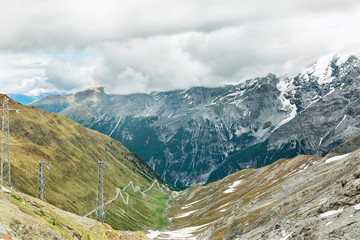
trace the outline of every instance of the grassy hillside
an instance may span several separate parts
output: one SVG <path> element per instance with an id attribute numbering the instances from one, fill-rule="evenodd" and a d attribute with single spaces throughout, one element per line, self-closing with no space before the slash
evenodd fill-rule
<path id="1" fill-rule="evenodd" d="M 103 224 L 91 219 L 79 216 L 59 209 L 49 204 L 22 193 L 13 190 L 9 193 L 6 189 L 2 188 L 0 190 L 0 240 L 10 235 L 13 240 L 27 240 L 34 239 L 38 240 L 57 239 L 71 239 L 96 240 L 104 239 L 119 240 L 134 239 L 132 240 L 148 239 L 143 232 L 116 231 L 107 224 Z"/>
<path id="2" fill-rule="evenodd" d="M 20 109 L 20 113 L 11 110 L 10 118 L 12 182 L 14 188 L 29 195 L 36 196 L 38 161 L 45 161 L 50 163 L 50 170 L 45 169 L 46 185 L 46 194 L 48 202 L 62 209 L 83 215 L 95 208 L 97 179 L 98 161 L 105 161 L 110 164 L 109 169 L 104 169 L 105 187 L 105 199 L 109 200 L 115 196 L 117 187 L 124 188 L 131 180 L 143 190 L 148 188 L 157 177 L 153 171 L 130 151 L 117 141 L 105 135 L 86 128 L 60 115 L 35 108 L 26 106 L 10 101 L 10 107 Z M 119 198 L 107 207 L 107 218 L 109 222 L 115 229 L 130 230 L 139 230 L 161 226 L 166 224 L 162 216 L 165 207 L 168 194 L 157 188 L 153 188 L 144 199 L 140 194 L 129 191 L 130 195 L 129 205 L 121 204 Z M 129 222 L 123 215 L 124 210 L 129 218 L 137 218 L 138 222 Z M 1 103 L 4 95 L 0 95 Z M 141 216 L 136 211 L 141 211 Z"/>

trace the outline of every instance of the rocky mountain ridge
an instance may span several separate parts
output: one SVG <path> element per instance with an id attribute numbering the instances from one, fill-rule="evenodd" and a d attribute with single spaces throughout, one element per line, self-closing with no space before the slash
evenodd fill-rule
<path id="1" fill-rule="evenodd" d="M 217 180 L 241 169 L 259 167 L 269 164 L 282 157 L 293 157 L 299 154 L 314 154 L 323 155 L 349 138 L 360 129 L 359 120 L 359 90 L 360 76 L 359 59 L 354 56 L 343 58 L 328 56 L 321 59 L 300 73 L 293 76 L 278 77 L 272 74 L 265 77 L 252 79 L 240 84 L 214 88 L 196 87 L 189 89 L 164 92 L 154 92 L 150 94 L 107 95 L 102 88 L 95 88 L 71 94 L 59 96 L 49 96 L 31 105 L 50 111 L 57 112 L 86 126 L 106 134 L 120 141 L 127 147 L 140 155 L 162 178 L 180 187 Z"/>

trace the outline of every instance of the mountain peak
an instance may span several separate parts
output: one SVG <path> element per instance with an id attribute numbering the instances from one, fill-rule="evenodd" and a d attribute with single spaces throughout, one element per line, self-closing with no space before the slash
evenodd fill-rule
<path id="1" fill-rule="evenodd" d="M 334 78 L 339 76 L 339 75 L 346 71 L 353 66 L 359 61 L 358 57 L 351 55 L 337 55 L 329 54 L 319 58 L 319 59 L 307 67 L 300 73 L 295 76 L 299 76 L 308 81 L 311 79 L 315 79 L 321 85 L 332 82 Z"/>
<path id="2" fill-rule="evenodd" d="M 105 93 L 104 87 L 92 87 L 88 88 L 84 90 L 79 91 L 73 94 L 83 93 L 88 92 L 86 93 L 91 92 L 102 94 L 106 94 Z"/>
<path id="3" fill-rule="evenodd" d="M 92 87 L 82 91 L 76 92 L 69 95 L 69 101 L 72 102 L 74 101 L 78 103 L 94 103 L 99 102 L 102 97 L 106 95 L 105 94 L 104 87 Z"/>

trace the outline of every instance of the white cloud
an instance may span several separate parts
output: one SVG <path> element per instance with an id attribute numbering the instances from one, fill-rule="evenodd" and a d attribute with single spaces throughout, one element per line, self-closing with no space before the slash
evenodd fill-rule
<path id="1" fill-rule="evenodd" d="M 92 87 L 96 85 L 95 82 L 91 76 L 93 70 L 92 66 L 75 66 L 57 59 L 49 62 L 48 66 L 47 66 L 45 75 L 46 77 L 46 82 L 51 84 L 61 91 L 65 91 L 78 90 L 85 87 Z"/>
<path id="2" fill-rule="evenodd" d="M 30 57 L 26 55 L 20 54 L 0 54 L 0 80 L 1 92 L 6 93 L 27 93 L 31 90 L 39 88 L 49 89 L 51 87 L 45 82 L 44 71 L 44 65 L 46 65 L 49 60 L 46 56 L 34 56 Z"/>
<path id="3" fill-rule="evenodd" d="M 13 54 L 9 53 L 0 55 L 0 64 L 1 68 L 0 75 L 0 88 L 2 93 L 22 93 L 28 95 L 38 95 L 42 93 L 61 91 L 67 91 L 78 90 L 97 85 L 99 84 L 94 82 L 91 76 L 96 62 L 91 58 L 86 57 L 75 54 L 75 60 L 73 55 L 65 53 L 61 54 L 44 55 L 37 53 L 31 53 L 19 53 Z"/>
<path id="4" fill-rule="evenodd" d="M 176 36 L 172 37 L 153 37 L 145 39 L 133 39 L 123 44 L 116 43 L 106 44 L 99 48 L 98 51 L 102 59 L 101 64 L 95 71 L 94 78 L 103 84 L 109 90 L 114 92 L 114 86 L 122 90 L 118 93 L 160 90 L 165 90 L 190 87 L 201 84 L 201 79 L 206 76 L 209 70 L 201 63 L 192 59 L 190 54 L 184 51 L 182 41 L 182 36 Z M 137 72 L 137 76 L 141 76 L 138 86 L 134 81 L 140 77 L 133 78 L 131 87 L 126 85 L 130 84 L 124 76 L 129 76 L 130 68 L 133 73 Z"/>
<path id="5" fill-rule="evenodd" d="M 141 73 L 134 71 L 132 68 L 128 67 L 127 69 L 116 76 L 116 82 L 109 85 L 108 89 L 107 87 L 108 92 L 122 93 L 141 92 L 145 92 L 149 89 L 147 88 L 149 80 L 149 79 Z"/>

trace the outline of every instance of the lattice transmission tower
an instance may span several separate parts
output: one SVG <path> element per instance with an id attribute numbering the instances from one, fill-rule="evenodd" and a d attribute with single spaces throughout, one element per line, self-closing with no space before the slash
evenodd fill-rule
<path id="1" fill-rule="evenodd" d="M 108 163 L 99 161 L 98 164 L 98 179 L 97 192 L 96 209 L 95 216 L 96 220 L 101 222 L 105 222 L 105 208 L 104 189 L 104 179 L 103 170 L 104 166 L 108 165 Z"/>
<path id="2" fill-rule="evenodd" d="M 16 110 L 18 113 L 18 109 L 9 109 L 9 98 L 5 97 L 3 98 L 1 112 L 2 110 L 2 124 L 1 145 L 1 158 L 0 183 L 2 186 L 6 180 L 7 182 L 9 187 L 11 187 L 11 173 L 10 154 L 10 137 L 9 116 L 9 112 L 12 110 Z"/>
<path id="3" fill-rule="evenodd" d="M 45 186 L 45 180 L 44 169 L 45 165 L 49 170 L 49 163 L 45 162 L 43 162 L 39 161 L 38 175 L 37 192 L 37 198 L 43 201 L 46 201 Z"/>

